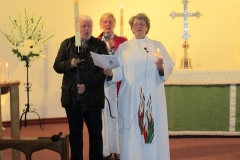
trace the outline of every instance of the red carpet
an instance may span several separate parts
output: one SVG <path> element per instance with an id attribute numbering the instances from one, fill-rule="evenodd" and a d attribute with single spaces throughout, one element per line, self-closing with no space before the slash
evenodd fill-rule
<path id="1" fill-rule="evenodd" d="M 171 160 L 240 160 L 240 138 L 234 137 L 228 137 L 224 138 L 222 137 L 220 138 L 170 138 L 170 148 Z M 39 125 L 29 125 L 26 127 L 22 127 L 20 133 L 21 137 L 50 137 L 55 134 L 62 132 L 64 136 L 69 134 L 68 127 L 68 123 L 59 123 L 57 124 L 42 124 L 43 130 L 41 129 Z M 60 160 L 60 156 L 58 153 L 45 149 L 40 151 L 35 152 L 32 156 L 32 160 Z M 84 160 L 88 160 L 88 133 L 85 126 L 84 131 Z M 7 149 L 3 151 L 3 160 L 12 160 L 11 155 L 11 149 Z M 10 137 L 11 133 L 10 128 L 7 128 L 7 130 L 2 132 L 4 137 Z M 23 153 L 21 153 L 21 160 L 25 160 L 25 157 Z"/>

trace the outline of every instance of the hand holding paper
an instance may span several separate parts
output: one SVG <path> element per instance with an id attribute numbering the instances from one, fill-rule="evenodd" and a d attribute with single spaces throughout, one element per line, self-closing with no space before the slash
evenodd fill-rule
<path id="1" fill-rule="evenodd" d="M 103 71 L 103 73 L 107 76 L 113 76 L 113 74 L 112 69 L 105 68 Z"/>
<path id="2" fill-rule="evenodd" d="M 90 51 L 94 64 L 102 68 L 107 68 L 111 69 L 119 67 L 119 63 L 117 57 L 113 55 L 101 55 L 94 52 L 92 52 Z"/>

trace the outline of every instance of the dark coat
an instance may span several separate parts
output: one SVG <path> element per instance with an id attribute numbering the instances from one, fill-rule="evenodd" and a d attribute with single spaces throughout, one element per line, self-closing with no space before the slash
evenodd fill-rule
<path id="1" fill-rule="evenodd" d="M 100 54 L 108 54 L 107 48 L 105 43 L 97 39 L 98 38 L 91 37 L 88 42 L 88 46 L 84 50 L 83 58 L 84 60 L 81 65 L 81 84 L 85 84 L 85 92 L 81 96 L 81 100 L 82 104 L 86 105 L 89 110 L 96 110 L 103 109 L 104 107 L 105 96 L 104 93 L 104 84 L 105 76 L 103 72 L 103 69 L 99 67 L 94 65 L 92 58 L 90 54 L 90 51 Z M 67 108 L 71 107 L 75 109 L 76 96 L 77 92 L 76 73 L 77 67 L 71 67 L 71 58 L 78 58 L 79 56 L 77 49 L 75 46 L 75 36 L 67 39 L 62 42 L 53 66 L 54 70 L 58 73 L 63 75 L 62 84 L 62 88 L 61 86 L 62 92 L 61 99 L 62 107 Z"/>

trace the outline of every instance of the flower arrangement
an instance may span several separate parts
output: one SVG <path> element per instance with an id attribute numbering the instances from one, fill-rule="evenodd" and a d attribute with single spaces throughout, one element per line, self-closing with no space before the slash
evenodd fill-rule
<path id="1" fill-rule="evenodd" d="M 9 31 L 10 32 L 6 33 L 1 32 L 7 39 L 10 43 L 10 46 L 14 55 L 15 53 L 17 57 L 22 61 L 32 61 L 38 58 L 46 58 L 46 56 L 43 52 L 46 46 L 46 42 L 55 35 L 48 36 L 48 35 L 43 33 L 43 28 L 44 24 L 45 23 L 41 22 L 42 16 L 36 21 L 35 22 L 34 15 L 33 13 L 29 18 L 27 14 L 26 9 L 25 10 L 24 19 L 21 18 L 21 14 L 19 11 L 17 19 L 13 19 L 9 17 L 11 23 L 10 24 Z"/>

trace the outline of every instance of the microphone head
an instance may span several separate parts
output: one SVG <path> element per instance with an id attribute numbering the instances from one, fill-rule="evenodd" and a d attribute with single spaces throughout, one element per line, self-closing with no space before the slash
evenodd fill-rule
<path id="1" fill-rule="evenodd" d="M 55 142 L 59 141 L 60 139 L 60 137 L 56 135 L 53 135 L 51 138 L 52 141 Z"/>
<path id="2" fill-rule="evenodd" d="M 62 132 L 61 132 L 57 135 L 53 135 L 51 138 L 52 141 L 54 142 L 58 142 L 59 141 L 62 134 Z"/>
<path id="3" fill-rule="evenodd" d="M 149 52 L 145 46 L 144 48 L 148 54 L 148 52 Z"/>

